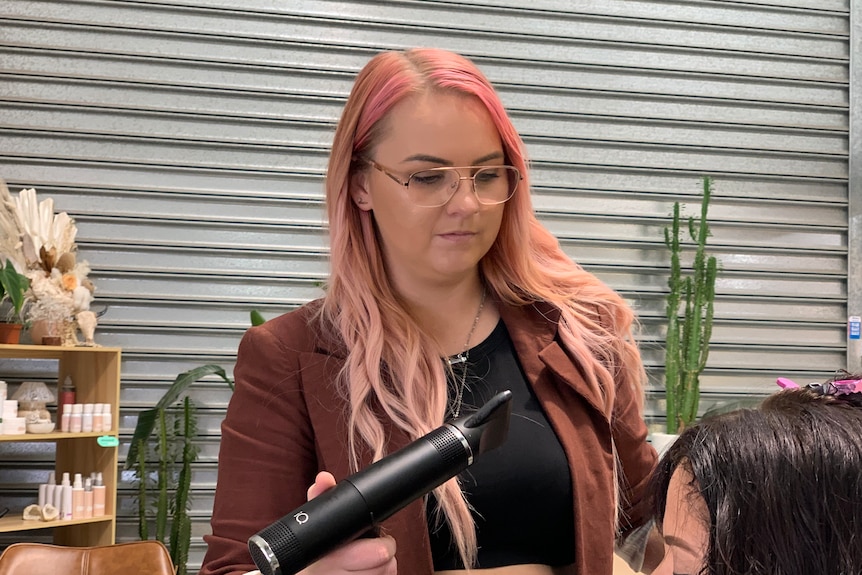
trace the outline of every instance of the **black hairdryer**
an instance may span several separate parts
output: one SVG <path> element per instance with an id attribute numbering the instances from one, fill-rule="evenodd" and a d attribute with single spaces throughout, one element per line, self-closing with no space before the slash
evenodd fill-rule
<path id="1" fill-rule="evenodd" d="M 375 528 L 384 520 L 462 471 L 472 464 L 475 457 L 502 444 L 508 435 L 511 391 L 504 391 L 496 395 L 476 412 L 449 422 L 345 479 L 313 500 L 309 501 L 251 537 L 248 542 L 250 553 L 256 565 L 263 575 L 293 575 L 335 548 L 354 539 Z"/>

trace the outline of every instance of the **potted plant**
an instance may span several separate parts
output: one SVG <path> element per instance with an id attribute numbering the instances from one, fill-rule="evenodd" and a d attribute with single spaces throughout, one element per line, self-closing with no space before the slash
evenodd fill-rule
<path id="1" fill-rule="evenodd" d="M 141 540 L 150 539 L 150 522 L 154 522 L 154 538 L 166 544 L 178 575 L 186 575 L 191 536 L 191 523 L 188 512 L 191 501 L 191 465 L 197 458 L 198 451 L 193 442 L 197 434 L 197 419 L 194 407 L 189 397 L 183 396 L 192 384 L 207 376 L 215 375 L 221 378 L 233 393 L 234 383 L 222 367 L 209 363 L 179 374 L 169 388 L 154 407 L 140 412 L 123 469 L 132 471 L 137 485 L 138 534 Z M 251 326 L 262 325 L 266 320 L 259 311 L 253 309 L 250 313 Z M 149 443 L 154 431 L 157 435 L 155 444 Z"/>
<path id="2" fill-rule="evenodd" d="M 707 220 L 713 181 L 708 177 L 704 177 L 699 220 L 688 218 L 688 235 L 696 247 L 692 265 L 684 268 L 681 259 L 686 243 L 682 229 L 679 201 L 674 203 L 672 222 L 664 231 L 664 242 L 670 253 L 670 273 L 668 284 L 670 290 L 666 299 L 667 330 L 665 352 L 666 430 L 668 434 L 677 434 L 697 419 L 700 395 L 700 385 L 699 378 L 707 363 L 714 311 L 715 285 L 718 268 L 716 257 L 706 254 L 706 245 L 710 232 Z"/>
<path id="3" fill-rule="evenodd" d="M 29 279 L 17 270 L 10 259 L 6 259 L 5 264 L 0 270 L 0 302 L 9 301 L 9 308 L 8 313 L 4 313 L 0 322 L 0 343 L 18 343 L 22 324 L 19 320 L 21 316 L 21 312 L 24 305 L 26 293 L 30 285 Z"/>
<path id="4" fill-rule="evenodd" d="M 143 411 L 139 414 L 124 467 L 133 472 L 138 487 L 138 532 L 141 540 L 150 539 L 150 521 L 154 522 L 154 538 L 167 545 L 178 575 L 186 575 L 191 536 L 191 521 L 189 516 L 192 464 L 197 458 L 198 449 L 193 442 L 197 435 L 197 417 L 189 396 L 181 397 L 191 384 L 208 375 L 218 375 L 233 391 L 233 382 L 219 365 L 207 364 L 179 374 L 154 408 Z M 150 444 L 150 436 L 156 432 L 156 444 Z"/>
<path id="5" fill-rule="evenodd" d="M 34 343 L 42 343 L 44 336 L 64 345 L 77 345 L 74 335 L 75 319 L 80 312 L 89 311 L 96 286 L 87 278 L 91 268 L 87 261 L 78 261 L 76 239 L 78 229 L 74 221 L 66 212 L 55 213 L 53 198 L 39 199 L 35 189 L 23 189 L 16 195 L 11 194 L 4 181 L 0 178 L 0 259 L 12 260 L 29 281 L 28 304 L 25 316 Z M 62 337 L 68 332 L 72 335 L 68 338 Z"/>

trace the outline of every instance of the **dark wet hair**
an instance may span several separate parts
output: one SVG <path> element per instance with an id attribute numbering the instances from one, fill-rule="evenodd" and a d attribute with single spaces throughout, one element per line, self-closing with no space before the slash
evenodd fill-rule
<path id="1" fill-rule="evenodd" d="M 709 511 L 709 541 L 704 566 L 699 575 L 862 575 L 862 392 L 835 396 L 805 387 L 780 391 L 766 398 L 758 408 L 737 410 L 706 419 L 684 431 L 661 460 L 651 481 L 653 512 L 660 526 L 663 521 L 669 481 L 680 465 L 692 474 L 694 491 L 702 495 Z"/>

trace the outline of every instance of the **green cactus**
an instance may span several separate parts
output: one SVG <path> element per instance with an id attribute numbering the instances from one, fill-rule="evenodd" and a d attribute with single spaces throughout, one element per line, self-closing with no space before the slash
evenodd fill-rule
<path id="1" fill-rule="evenodd" d="M 689 218 L 688 227 L 689 236 L 697 246 L 692 267 L 683 272 L 680 257 L 683 247 L 680 237 L 680 202 L 674 203 L 672 224 L 664 230 L 665 243 L 671 254 L 669 285 L 670 291 L 666 299 L 667 331 L 665 357 L 665 376 L 667 427 L 667 433 L 678 433 L 697 418 L 700 391 L 699 378 L 707 363 L 714 311 L 715 285 L 718 267 L 716 257 L 706 255 L 706 243 L 710 234 L 707 218 L 712 188 L 710 177 L 704 177 L 700 217 L 696 224 L 693 217 Z M 684 301 L 686 305 L 680 318 L 680 306 Z"/>
<path id="2" fill-rule="evenodd" d="M 154 520 L 155 528 L 154 539 L 167 544 L 177 575 L 186 575 L 191 533 L 189 511 L 191 480 L 191 465 L 197 460 L 198 450 L 193 441 L 197 435 L 196 414 L 190 398 L 185 396 L 180 408 L 173 406 L 156 408 L 157 443 L 153 446 L 148 446 L 140 439 L 135 453 L 136 459 L 131 465 L 138 484 L 138 536 L 143 540 L 149 539 L 149 523 Z M 149 501 L 154 493 L 156 501 Z"/>
<path id="3" fill-rule="evenodd" d="M 170 543 L 171 555 L 173 562 L 178 568 L 177 575 L 186 575 L 190 543 L 191 520 L 189 516 L 189 505 L 191 485 L 191 464 L 197 459 L 198 449 L 193 443 L 193 439 L 197 434 L 196 419 L 190 399 L 187 395 L 183 401 L 183 408 L 182 421 L 183 427 L 181 435 L 182 447 L 181 463 L 172 510 L 173 521 L 171 530 Z"/>
<path id="4" fill-rule="evenodd" d="M 139 538 L 148 540 L 150 533 L 150 522 L 154 520 L 154 538 L 167 544 L 178 575 L 186 575 L 191 535 L 191 520 L 189 516 L 192 464 L 197 460 L 198 449 L 194 442 L 197 435 L 197 415 L 189 396 L 182 396 L 191 384 L 208 375 L 219 375 L 233 390 L 233 383 L 221 367 L 209 364 L 179 374 L 155 407 L 140 413 L 124 468 L 133 470 L 137 485 Z M 154 432 L 156 436 L 155 446 L 147 443 Z"/>

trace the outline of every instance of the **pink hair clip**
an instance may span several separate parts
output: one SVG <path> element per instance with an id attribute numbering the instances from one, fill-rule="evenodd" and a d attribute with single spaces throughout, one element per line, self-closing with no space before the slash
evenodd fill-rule
<path id="1" fill-rule="evenodd" d="M 831 382 L 832 386 L 834 386 L 834 395 L 842 395 L 860 392 L 862 392 L 862 380 L 840 380 Z"/>
<path id="2" fill-rule="evenodd" d="M 811 383 L 805 386 L 808 389 L 812 390 L 821 395 L 829 395 L 838 396 L 856 393 L 862 393 L 862 379 L 857 380 L 838 380 L 821 384 L 822 383 Z M 783 389 L 791 389 L 800 388 L 801 386 L 795 382 L 787 378 L 779 377 L 776 381 L 777 385 Z"/>
<path id="3" fill-rule="evenodd" d="M 801 387 L 797 383 L 787 378 L 779 377 L 776 381 L 777 385 L 783 389 L 788 389 L 797 388 Z"/>

